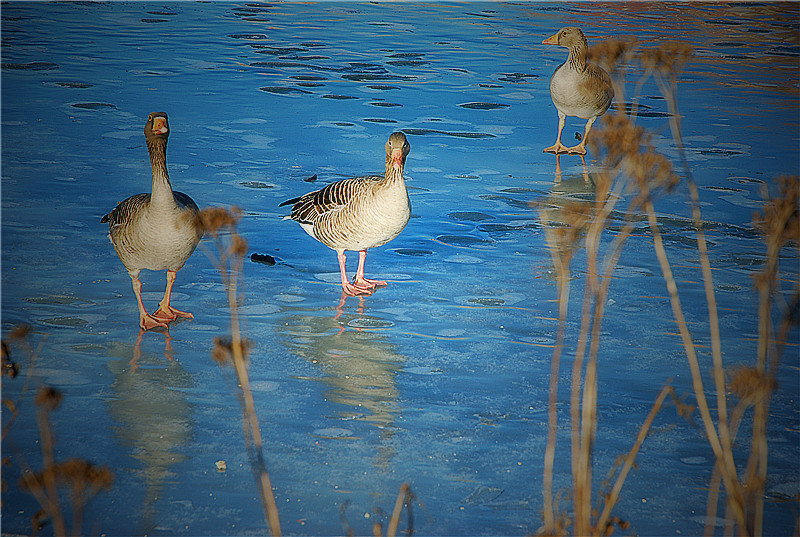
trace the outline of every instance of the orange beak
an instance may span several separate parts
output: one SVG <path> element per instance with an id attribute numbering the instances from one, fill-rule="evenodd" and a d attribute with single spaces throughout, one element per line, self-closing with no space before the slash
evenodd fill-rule
<path id="1" fill-rule="evenodd" d="M 164 134 L 168 132 L 168 129 L 166 125 L 166 120 L 161 117 L 156 117 L 153 121 L 153 132 L 157 134 Z"/>
<path id="2" fill-rule="evenodd" d="M 542 44 L 551 45 L 558 45 L 558 34 L 554 34 L 554 35 L 546 39 L 542 42 Z"/>

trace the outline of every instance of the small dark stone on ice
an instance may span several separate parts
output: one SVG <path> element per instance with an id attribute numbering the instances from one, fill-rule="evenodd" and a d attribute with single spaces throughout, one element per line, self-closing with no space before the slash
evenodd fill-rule
<path id="1" fill-rule="evenodd" d="M 270 266 L 275 266 L 276 262 L 275 258 L 267 254 L 263 254 L 253 253 L 250 258 L 252 262 L 263 264 Z"/>
<path id="2" fill-rule="evenodd" d="M 313 182 L 317 180 L 317 174 L 315 174 L 310 177 L 305 178 L 304 181 L 307 182 Z"/>

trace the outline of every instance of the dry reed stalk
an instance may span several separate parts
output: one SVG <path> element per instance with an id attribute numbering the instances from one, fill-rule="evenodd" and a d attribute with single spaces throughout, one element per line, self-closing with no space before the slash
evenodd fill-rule
<path id="1" fill-rule="evenodd" d="M 665 281 L 674 317 L 678 327 L 681 340 L 689 363 L 693 388 L 708 441 L 720 465 L 722 476 L 729 498 L 733 515 L 740 526 L 744 527 L 745 518 L 744 511 L 744 500 L 730 449 L 723 446 L 718 435 L 706 398 L 696 350 L 683 311 L 675 280 L 663 242 L 652 202 L 647 201 L 645 207 L 653 238 L 656 253 Z"/>
<path id="2" fill-rule="evenodd" d="M 247 242 L 235 232 L 239 216 L 239 209 L 208 208 L 199 213 L 195 222 L 198 227 L 215 239 L 217 256 L 212 252 L 207 252 L 222 277 L 231 317 L 231 338 L 229 342 L 216 338 L 212 357 L 222 365 L 231 363 L 235 370 L 241 392 L 241 398 L 243 421 L 243 431 L 247 448 L 253 460 L 253 468 L 266 522 L 273 537 L 281 536 L 279 514 L 268 472 L 265 467 L 261 433 L 249 379 L 247 353 L 250 343 L 242 338 L 239 317 L 238 277 L 242 270 L 244 257 L 247 250 Z"/>
<path id="3" fill-rule="evenodd" d="M 113 473 L 107 468 L 93 465 L 85 460 L 74 458 L 61 462 L 55 461 L 55 441 L 50 414 L 59 407 L 63 397 L 60 391 L 43 384 L 39 389 L 34 400 L 37 410 L 36 418 L 39 431 L 39 442 L 42 455 L 42 470 L 36 473 L 27 463 L 23 455 L 19 454 L 19 463 L 22 469 L 20 488 L 34 496 L 42 509 L 31 518 L 34 534 L 44 525 L 44 520 L 49 518 L 53 526 L 53 534 L 60 537 L 69 535 L 59 487 L 65 488 L 71 497 L 72 523 L 71 535 L 82 535 L 83 510 L 89 500 L 102 490 L 110 488 L 113 481 Z M 34 351 L 27 339 L 31 329 L 25 324 L 14 328 L 9 334 L 9 339 L 17 342 L 27 355 L 28 371 L 18 401 L 3 399 L 3 405 L 11 411 L 11 417 L 3 430 L 3 442 L 17 417 L 32 380 L 36 359 L 48 336 L 44 336 Z M 2 340 L 2 375 L 13 379 L 19 374 L 20 366 L 11 360 L 9 343 Z M 3 464 L 10 464 L 11 458 L 4 454 Z M 3 481 L 3 491 L 6 485 Z"/>
<path id="4" fill-rule="evenodd" d="M 543 480 L 544 532 L 548 534 L 557 533 L 555 511 L 553 501 L 552 486 L 557 427 L 557 406 L 558 374 L 560 366 L 560 357 L 563 350 L 570 289 L 569 266 L 578 246 L 578 240 L 585 230 L 589 217 L 588 207 L 582 203 L 573 203 L 563 207 L 566 223 L 564 227 L 553 227 L 549 214 L 554 209 L 542 209 L 539 216 L 546 226 L 546 238 L 556 272 L 559 305 L 558 328 L 551 364 L 548 406 L 548 437 L 546 445 Z"/>
<path id="5" fill-rule="evenodd" d="M 596 429 L 597 383 L 597 356 L 599 349 L 600 329 L 611 276 L 625 242 L 634 227 L 628 222 L 614 240 L 610 250 L 603 259 L 603 278 L 598 273 L 600 244 L 602 235 L 609 217 L 620 197 L 622 183 L 611 180 L 615 174 L 606 172 L 597 177 L 595 203 L 570 204 L 562 209 L 565 227 L 546 226 L 548 244 L 556 271 L 559 290 L 559 326 L 552 360 L 548 412 L 548 440 L 545 453 L 545 465 L 543 483 L 544 511 L 544 525 L 541 531 L 547 534 L 563 532 L 557 525 L 552 496 L 552 472 L 554 463 L 558 374 L 566 320 L 569 291 L 569 263 L 577 248 L 578 239 L 584 235 L 587 254 L 587 282 L 584 293 L 581 325 L 573 371 L 570 404 L 572 443 L 573 505 L 575 533 L 579 535 L 592 531 L 591 514 L 591 455 Z M 583 368 L 587 345 L 589 349 L 585 374 Z M 547 210 L 543 210 L 541 219 L 548 224 Z"/>
<path id="6" fill-rule="evenodd" d="M 555 512 L 553 502 L 552 487 L 557 428 L 557 406 L 558 374 L 560 366 L 560 358 L 563 348 L 567 315 L 569 291 L 570 287 L 569 278 L 568 262 L 562 262 L 560 257 L 550 248 L 556 270 L 558 284 L 559 306 L 558 327 L 551 365 L 548 405 L 548 434 L 544 462 L 543 487 L 544 530 L 549 533 L 555 532 Z"/>
<path id="7" fill-rule="evenodd" d="M 748 510 L 748 528 L 755 536 L 763 533 L 763 499 L 767 473 L 768 451 L 766 432 L 770 395 L 774 388 L 776 369 L 788 330 L 792 310 L 784 311 L 782 327 L 777 344 L 772 346 L 774 328 L 771 317 L 778 285 L 779 252 L 784 246 L 792 242 L 800 246 L 800 217 L 797 212 L 800 201 L 800 180 L 796 177 L 780 177 L 779 182 L 779 194 L 773 197 L 767 195 L 762 212 L 754 217 L 754 224 L 766 242 L 766 264 L 764 270 L 756 276 L 755 283 L 759 298 L 759 333 L 756 374 L 760 377 L 748 388 L 755 392 L 756 399 L 754 403 L 753 424 L 751 436 L 751 451 L 743 478 Z M 795 297 L 800 290 L 800 282 L 796 282 Z"/>
<path id="8" fill-rule="evenodd" d="M 714 378 L 717 398 L 719 442 L 723 458 L 715 466 L 715 471 L 720 472 L 728 490 L 729 504 L 726 510 L 733 513 L 741 534 L 761 536 L 763 532 L 763 502 L 768 454 L 766 431 L 770 394 L 774 389 L 774 366 L 769 373 L 766 362 L 773 330 L 771 318 L 779 252 L 787 241 L 797 241 L 800 231 L 797 208 L 800 189 L 796 178 L 781 178 L 780 195 L 765 202 L 764 216 L 757 215 L 754 225 L 762 232 L 767 244 L 765 269 L 756 280 L 756 288 L 759 294 L 759 337 L 757 361 L 757 373 L 765 377 L 758 388 L 761 394 L 753 403 L 754 409 L 749 458 L 743 477 L 739 479 L 733 459 L 732 445 L 735 432 L 731 434 L 731 427 L 737 427 L 743 411 L 733 419 L 728 419 L 725 379 L 718 316 L 709 256 L 700 214 L 698 188 L 692 176 L 682 139 L 679 113 L 677 107 L 677 76 L 692 53 L 685 47 L 661 47 L 642 63 L 650 66 L 656 74 L 655 78 L 670 110 L 670 128 L 684 168 L 689 189 L 694 223 L 697 230 L 698 246 L 708 309 Z M 712 479 L 709 495 L 707 517 L 711 521 L 717 508 L 718 485 L 716 472 Z M 780 342 L 772 355 L 772 362 L 776 367 L 783 346 Z M 785 314 L 781 335 L 788 334 L 788 318 Z M 731 524 L 726 524 L 726 534 L 735 530 Z M 709 523 L 705 531 L 706 535 L 714 533 Z"/>
<path id="9" fill-rule="evenodd" d="M 644 177 L 636 178 L 653 236 L 657 254 L 667 286 L 673 311 L 690 366 L 695 394 L 708 439 L 717 460 L 716 468 L 728 492 L 727 510 L 735 520 L 741 534 L 747 534 L 751 531 L 757 535 L 761 534 L 763 501 L 753 501 L 755 497 L 763 497 L 763 483 L 766 476 L 766 401 L 759 401 L 756 405 L 751 453 L 749 468 L 753 477 L 744 481 L 745 488 L 737 475 L 733 455 L 721 347 L 718 316 L 709 256 L 699 206 L 699 195 L 688 164 L 681 136 L 680 117 L 677 107 L 677 79 L 691 55 L 691 49 L 685 45 L 666 43 L 655 49 L 643 51 L 639 57 L 645 72 L 644 78 L 653 76 L 667 102 L 670 114 L 670 128 L 682 162 L 689 190 L 693 222 L 697 231 L 698 248 L 708 309 L 713 367 L 712 371 L 716 390 L 717 410 L 716 427 L 710 413 L 703 388 L 696 352 L 683 315 L 675 283 L 659 231 L 651 198 L 650 178 Z M 716 510 L 718 486 L 712 486 L 708 503 L 709 521 Z M 629 170 L 635 171 L 642 161 L 638 156 L 628 164 Z M 755 485 L 756 493 L 745 495 L 745 491 Z M 631 156 L 622 155 L 622 161 Z M 730 524 L 726 532 L 732 531 Z M 749 510 L 755 513 L 751 518 Z"/>
<path id="10" fill-rule="evenodd" d="M 600 332 L 610 281 L 625 242 L 634 228 L 630 213 L 622 230 L 614 239 L 610 249 L 603 258 L 602 277 L 599 271 L 599 256 L 602 236 L 610 216 L 621 197 L 624 181 L 618 179 L 624 176 L 629 165 L 623 157 L 630 151 L 638 151 L 642 134 L 628 119 L 616 123 L 617 129 L 610 129 L 615 139 L 607 141 L 609 146 L 623 150 L 616 154 L 607 170 L 601 171 L 596 182 L 595 200 L 591 207 L 591 213 L 580 225 L 580 231 L 585 234 L 585 245 L 587 258 L 586 283 L 582 305 L 580 328 L 573 368 L 570 400 L 572 473 L 573 477 L 573 519 L 575 535 L 583 535 L 596 530 L 591 521 L 592 509 L 591 485 L 592 479 L 591 455 L 597 426 L 597 358 L 599 350 Z M 557 334 L 557 341 L 551 366 L 548 430 L 548 442 L 545 454 L 545 470 L 543 483 L 544 507 L 544 533 L 557 533 L 551 490 L 555 437 L 555 417 L 558 363 L 563 345 L 563 336 Z M 568 268 L 560 259 L 560 246 L 551 239 L 552 233 L 548 228 L 548 242 L 557 272 L 559 287 L 560 319 L 565 321 L 565 291 L 569 288 L 561 282 L 568 282 Z M 574 227 L 574 223 L 567 218 L 567 228 Z"/>
<path id="11" fill-rule="evenodd" d="M 718 468 L 735 471 L 727 405 L 724 364 L 723 363 L 718 311 L 712 273 L 701 213 L 698 189 L 691 172 L 683 142 L 677 99 L 677 78 L 691 55 L 691 50 L 685 46 L 672 46 L 658 48 L 649 58 L 642 58 L 643 65 L 650 65 L 661 92 L 666 101 L 670 115 L 669 123 L 672 136 L 678 150 L 690 194 L 690 202 L 693 220 L 696 230 L 698 249 L 705 294 L 708 310 L 710 338 L 718 417 L 717 424 L 720 445 L 726 463 Z"/>
<path id="12" fill-rule="evenodd" d="M 39 476 L 29 470 L 24 475 L 23 479 L 29 491 L 38 490 L 37 499 L 52 521 L 55 535 L 67 535 L 65 522 L 59 498 L 54 469 L 54 442 L 51 425 L 49 419 L 49 413 L 60 405 L 63 396 L 56 390 L 49 387 L 41 387 L 36 397 L 37 413 L 37 421 L 39 428 L 43 470 Z"/>
<path id="13" fill-rule="evenodd" d="M 761 535 L 763 531 L 763 501 L 767 462 L 766 426 L 770 395 L 775 386 L 774 375 L 800 299 L 800 280 L 788 304 L 780 304 L 784 313 L 777 343 L 771 343 L 774 329 L 770 315 L 775 306 L 778 252 L 789 240 L 800 244 L 800 219 L 797 208 L 800 201 L 800 181 L 796 178 L 782 179 L 781 195 L 766 202 L 764 216 L 757 216 L 755 224 L 767 241 L 766 267 L 756 280 L 759 294 L 759 333 L 757 366 L 736 374 L 730 388 L 741 400 L 729 415 L 718 313 L 709 253 L 700 209 L 698 189 L 692 177 L 681 134 L 680 117 L 677 107 L 677 79 L 693 53 L 690 47 L 677 43 L 668 43 L 637 53 L 644 73 L 636 82 L 637 96 L 647 78 L 654 78 L 669 107 L 671 130 L 686 176 L 708 311 L 717 414 L 715 423 L 705 393 L 697 353 L 686 320 L 653 205 L 655 191 L 670 191 L 678 182 L 670 161 L 655 152 L 645 131 L 633 124 L 632 117 L 624 114 L 620 106 L 618 113 L 603 117 L 604 128 L 591 141 L 605 152 L 606 179 L 619 187 L 618 177 L 630 177 L 636 193 L 626 213 L 626 224 L 604 259 L 603 273 L 598 282 L 598 256 L 600 239 L 614 201 L 613 196 L 604 197 L 598 187 L 592 222 L 586 231 L 587 276 L 571 388 L 571 419 L 574 525 L 575 535 L 606 534 L 618 520 L 610 514 L 626 477 L 656 413 L 669 392 L 684 412 L 683 406 L 667 386 L 659 395 L 603 506 L 595 525 L 591 525 L 591 454 L 596 425 L 597 387 L 597 356 L 602 318 L 610 280 L 624 243 L 632 231 L 633 211 L 641 210 L 646 216 L 692 377 L 692 385 L 706 435 L 716 459 L 708 498 L 706 535 L 713 535 L 712 520 L 716 518 L 720 480 L 726 486 L 726 535 Z M 551 492 L 554 443 L 551 433 L 554 425 L 553 376 L 558 370 L 556 362 L 551 367 L 550 419 L 545 464 L 545 533 L 554 534 L 557 530 Z M 632 48 L 618 42 L 608 42 L 592 50 L 613 76 L 618 99 L 624 94 L 624 70 L 617 67 L 620 60 L 633 58 Z M 746 409 L 754 407 L 750 454 L 743 478 L 739 478 L 733 456 L 733 442 Z M 550 244 L 559 282 L 559 303 L 562 299 L 562 268 Z M 554 359 L 559 357 L 564 342 L 557 337 Z"/>
<path id="14" fill-rule="evenodd" d="M 590 482 L 590 476 L 586 476 L 585 467 L 581 465 L 581 412 L 580 408 L 583 364 L 588 338 L 592 303 L 590 285 L 585 285 L 579 334 L 573 366 L 570 396 L 570 404 L 571 454 L 573 485 L 573 522 L 576 535 L 586 535 L 588 531 L 591 508 L 591 488 L 586 484 Z"/>
<path id="15" fill-rule="evenodd" d="M 636 441 L 628 454 L 611 491 L 605 499 L 603 509 L 597 520 L 596 527 L 600 533 L 604 535 L 610 520 L 611 511 L 616 503 L 625 480 L 634 463 L 635 458 L 644 441 L 646 438 L 653 421 L 660 410 L 663 403 L 667 396 L 672 393 L 674 398 L 674 392 L 672 386 L 665 386 L 658 395 L 647 417 L 639 430 Z"/>
<path id="16" fill-rule="evenodd" d="M 36 361 L 42 348 L 48 337 L 44 335 L 35 350 L 30 345 L 27 338 L 30 332 L 30 326 L 22 324 L 16 327 L 10 332 L 8 336 L 10 340 L 15 341 L 22 347 L 27 356 L 28 365 L 25 382 L 20 392 L 19 399 L 15 402 L 5 399 L 3 401 L 4 406 L 11 411 L 11 417 L 2 431 L 2 439 L 4 440 L 7 434 L 18 417 L 18 412 L 23 400 L 29 389 L 34 374 Z M 19 365 L 10 361 L 9 354 L 9 347 L 7 342 L 3 341 L 3 374 L 12 378 L 17 376 L 19 369 Z"/>
<path id="17" fill-rule="evenodd" d="M 410 491 L 410 487 L 408 483 L 403 483 L 400 488 L 387 529 L 386 537 L 395 537 L 398 529 L 400 516 L 404 505 L 406 505 L 410 508 L 410 501 L 412 496 Z"/>
<path id="18" fill-rule="evenodd" d="M 53 525 L 54 536 L 61 537 L 69 534 L 60 498 L 59 486 L 65 486 L 71 495 L 72 527 L 71 535 L 76 536 L 82 535 L 83 511 L 89 500 L 102 490 L 110 488 L 113 481 L 113 474 L 108 468 L 96 466 L 82 459 L 72 458 L 60 463 L 56 462 L 54 457 L 55 443 L 49 414 L 59 406 L 63 398 L 60 392 L 48 386 L 41 386 L 35 400 L 37 407 L 37 421 L 39 426 L 43 468 L 40 472 L 35 472 L 25 464 L 22 474 L 21 488 L 34 496 L 43 509 L 32 518 L 35 531 L 39 529 L 44 518 L 49 518 Z"/>
<path id="19" fill-rule="evenodd" d="M 582 329 L 586 322 L 587 331 L 582 331 L 582 337 L 588 337 L 589 348 L 580 407 L 579 441 L 577 463 L 573 468 L 574 482 L 579 483 L 582 489 L 580 494 L 576 494 L 575 507 L 575 531 L 578 536 L 597 530 L 591 520 L 592 453 L 597 424 L 597 369 L 601 327 L 612 273 L 617 263 L 623 247 L 633 228 L 630 219 L 613 241 L 610 249 L 603 258 L 603 273 L 599 273 L 599 256 L 602 234 L 613 211 L 619 200 L 623 182 L 618 180 L 621 169 L 617 166 L 609 170 L 601 171 L 596 182 L 595 200 L 585 242 L 587 257 L 587 279 L 585 299 L 589 299 L 589 306 L 583 310 L 586 314 L 582 321 Z M 586 346 L 579 343 L 581 360 Z"/>

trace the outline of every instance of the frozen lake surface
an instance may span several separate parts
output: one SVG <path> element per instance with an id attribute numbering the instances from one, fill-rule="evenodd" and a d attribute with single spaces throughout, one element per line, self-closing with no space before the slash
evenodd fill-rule
<path id="1" fill-rule="evenodd" d="M 414 526 L 420 535 L 524 535 L 540 528 L 549 371 L 557 324 L 556 282 L 536 204 L 592 196 L 578 157 L 561 156 L 562 181 L 556 182 L 556 157 L 541 152 L 554 141 L 558 117 L 547 90 L 549 78 L 567 51 L 540 43 L 565 25 L 581 26 L 591 42 L 632 34 L 645 43 L 680 39 L 696 48 L 678 89 L 689 160 L 700 190 L 720 311 L 725 364 L 755 363 L 757 303 L 751 277 L 762 267 L 764 246 L 750 224 L 763 190 L 782 174 L 799 174 L 797 4 L 616 4 L 613 15 L 598 5 L 521 3 L 8 3 L 2 6 L 2 336 L 20 322 L 32 325 L 36 344 L 46 335 L 34 376 L 62 390 L 65 401 L 53 415 L 58 459 L 79 456 L 114 469 L 115 486 L 92 501 L 85 517 L 87 531 L 103 535 L 263 535 L 266 531 L 244 443 L 234 379 L 210 358 L 213 339 L 229 331 L 229 314 L 221 280 L 201 245 L 178 275 L 173 304 L 196 317 L 140 337 L 131 283 L 99 220 L 123 198 L 150 189 L 150 168 L 142 131 L 148 112 L 164 110 L 170 116 L 169 170 L 174 189 L 189 193 L 200 206 L 239 206 L 244 213 L 238 229 L 249 243 L 242 293 L 244 334 L 253 341 L 250 369 L 267 462 L 286 535 L 341 535 L 341 509 L 359 535 L 392 508 L 400 484 L 408 480 L 415 495 Z M 628 451 L 660 388 L 670 380 L 679 394 L 691 394 L 691 379 L 648 230 L 643 227 L 629 240 L 610 288 L 599 365 L 599 423 L 594 462 L 596 491 L 617 457 Z M 367 275 L 390 283 L 369 297 L 340 300 L 336 255 L 286 220 L 278 203 L 343 177 L 382 171 L 384 142 L 394 129 L 406 132 L 412 148 L 405 167 L 413 218 L 398 238 L 367 256 Z M 701 532 L 714 456 L 699 426 L 685 422 L 669 406 L 659 414 L 614 512 L 641 535 L 695 535 Z M 800 484 L 800 388 L 797 330 L 789 341 L 770 408 L 766 535 L 791 534 Z M 683 187 L 657 205 L 692 333 L 701 345 L 708 343 L 708 322 L 687 191 Z M 28 533 L 39 504 L 17 487 L 22 459 L 36 469 L 41 462 L 33 401 L 28 397 L 2 449 L 14 462 L 4 470 L 2 533 Z M 673 157 L 666 104 L 653 83 L 643 87 L 641 125 L 653 131 L 656 147 Z M 554 489 L 570 487 L 567 407 L 563 405 Z M 152 309 L 164 291 L 164 273 L 143 272 L 145 303 Z M 567 395 L 577 324 L 575 316 L 568 327 L 561 385 Z M 585 258 L 574 261 L 571 312 L 580 312 Z M 781 259 L 786 288 L 798 278 L 798 250 L 785 249 Z M 562 139 L 569 146 L 585 122 L 570 117 Z M 3 397 L 17 398 L 24 381 L 3 379 Z M 273 256 L 274 266 L 248 260 L 252 253 Z M 712 368 L 707 347 L 700 355 L 704 374 Z"/>

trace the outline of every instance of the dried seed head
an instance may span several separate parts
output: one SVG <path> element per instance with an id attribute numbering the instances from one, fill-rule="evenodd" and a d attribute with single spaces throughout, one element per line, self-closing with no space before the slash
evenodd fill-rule
<path id="1" fill-rule="evenodd" d="M 674 76 L 678 76 L 683 70 L 686 64 L 693 55 L 693 47 L 685 43 L 679 42 L 663 42 L 657 48 L 645 49 L 639 52 L 639 60 L 642 66 L 645 70 L 654 71 L 663 75 Z"/>
<path id="2" fill-rule="evenodd" d="M 220 229 L 226 228 L 230 230 L 234 229 L 240 217 L 241 211 L 237 208 L 226 209 L 221 207 L 210 207 L 200 211 L 196 216 L 195 221 L 195 226 L 204 233 L 211 233 L 214 237 L 218 235 Z"/>
<path id="3" fill-rule="evenodd" d="M 757 401 L 769 395 L 776 387 L 776 382 L 773 377 L 764 373 L 753 367 L 739 367 L 733 371 L 729 389 L 741 400 L 750 400 L 753 402 Z"/>
<path id="4" fill-rule="evenodd" d="M 76 458 L 72 458 L 63 462 L 56 464 L 54 470 L 55 474 L 58 479 L 71 485 L 74 490 L 82 490 L 88 487 L 98 490 L 109 489 L 113 482 L 113 473 L 108 468 L 96 466 L 85 460 Z"/>
<path id="5" fill-rule="evenodd" d="M 246 239 L 237 234 L 231 236 L 229 248 L 229 253 L 234 256 L 239 257 L 244 257 L 246 254 L 248 246 Z"/>
<path id="6" fill-rule="evenodd" d="M 767 241 L 776 241 L 779 247 L 794 241 L 800 247 L 800 213 L 798 209 L 800 205 L 800 179 L 796 176 L 782 176 L 778 178 L 778 191 L 777 195 L 769 197 L 765 200 L 762 211 L 754 214 L 753 225 Z"/>
<path id="7" fill-rule="evenodd" d="M 642 147 L 649 143 L 649 136 L 642 127 L 637 126 L 625 114 L 608 114 L 601 117 L 602 127 L 596 134 L 593 130 L 593 135 L 589 140 L 590 145 L 601 152 L 606 154 L 611 166 L 616 166 L 624 158 L 639 152 Z"/>
<path id="8" fill-rule="evenodd" d="M 601 41 L 590 47 L 588 57 L 589 61 L 598 64 L 612 74 L 629 61 L 638 43 L 634 37 L 622 39 L 610 39 Z"/>
<path id="9" fill-rule="evenodd" d="M 651 192 L 658 189 L 668 192 L 675 188 L 679 182 L 679 178 L 673 171 L 672 165 L 671 161 L 661 154 L 655 152 L 648 147 L 648 151 L 640 153 L 630 160 L 628 173 L 633 177 L 641 192 Z"/>
<path id="10" fill-rule="evenodd" d="M 13 340 L 21 340 L 27 337 L 30 331 L 30 326 L 26 324 L 19 324 L 13 328 L 9 334 L 9 338 Z"/>
<path id="11" fill-rule="evenodd" d="M 35 399 L 35 404 L 47 411 L 55 410 L 61 404 L 63 397 L 62 393 L 53 387 L 47 386 L 43 386 L 39 390 Z"/>
<path id="12" fill-rule="evenodd" d="M 599 152 L 606 153 L 606 167 L 623 173 L 633 180 L 631 185 L 640 193 L 634 204 L 640 204 L 651 197 L 656 190 L 670 191 L 678 185 L 679 177 L 675 174 L 670 160 L 655 150 L 650 140 L 651 136 L 643 128 L 636 125 L 625 114 L 612 114 L 603 117 L 602 127 L 590 142 Z"/>
<path id="13" fill-rule="evenodd" d="M 19 372 L 19 365 L 14 362 L 10 359 L 10 354 L 9 347 L 6 341 L 2 341 L 1 345 L 2 361 L 2 376 L 7 376 L 11 378 L 15 378 Z"/>
<path id="14" fill-rule="evenodd" d="M 212 350 L 212 357 L 219 365 L 226 365 L 233 362 L 235 356 L 232 339 L 228 338 L 216 337 L 214 341 L 214 347 Z M 246 361 L 250 348 L 252 347 L 252 343 L 246 339 L 240 339 L 241 355 Z"/>

